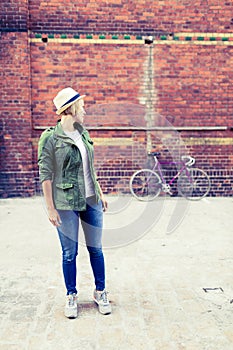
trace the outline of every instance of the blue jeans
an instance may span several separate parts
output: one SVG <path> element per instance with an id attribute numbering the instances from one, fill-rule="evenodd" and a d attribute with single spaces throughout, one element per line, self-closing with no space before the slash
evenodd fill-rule
<path id="1" fill-rule="evenodd" d="M 78 239 L 79 225 L 81 220 L 82 227 L 85 237 L 86 245 L 89 253 L 91 265 L 95 281 L 96 290 L 102 291 L 105 287 L 105 269 L 104 258 L 102 250 L 102 238 L 103 216 L 102 202 L 100 200 L 97 204 L 91 197 L 87 201 L 86 211 L 58 210 L 62 223 L 57 229 L 62 249 L 62 265 L 64 278 L 67 291 L 67 294 L 77 293 L 76 284 L 76 258 L 78 254 Z"/>

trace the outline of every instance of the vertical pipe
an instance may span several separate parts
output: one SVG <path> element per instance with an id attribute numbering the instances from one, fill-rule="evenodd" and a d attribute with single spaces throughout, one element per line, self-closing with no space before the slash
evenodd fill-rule
<path id="1" fill-rule="evenodd" d="M 154 45 L 152 42 L 148 47 L 148 53 L 144 66 L 144 78 L 142 95 L 143 95 L 140 102 L 146 105 L 145 113 L 145 117 L 146 127 L 149 128 L 154 126 L 155 108 L 155 104 L 157 100 L 157 93 L 155 88 L 154 73 Z M 151 150 L 152 146 L 152 144 L 151 131 L 146 131 L 146 139 L 147 151 Z"/>

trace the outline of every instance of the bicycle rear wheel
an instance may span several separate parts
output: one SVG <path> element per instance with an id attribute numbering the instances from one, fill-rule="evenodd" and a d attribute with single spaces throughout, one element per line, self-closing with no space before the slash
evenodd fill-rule
<path id="1" fill-rule="evenodd" d="M 205 197 L 209 192 L 211 184 L 210 181 L 209 177 L 206 173 L 206 172 L 198 168 L 190 168 L 185 171 L 186 172 L 181 173 L 177 183 L 178 187 L 178 192 L 184 197 L 190 200 L 199 200 Z"/>
<path id="2" fill-rule="evenodd" d="M 149 169 L 143 169 L 138 171 L 133 174 L 130 180 L 130 190 L 133 196 L 139 200 L 144 201 L 150 201 L 157 197 L 159 194 L 161 190 L 161 180 L 158 174 L 155 172 Z"/>

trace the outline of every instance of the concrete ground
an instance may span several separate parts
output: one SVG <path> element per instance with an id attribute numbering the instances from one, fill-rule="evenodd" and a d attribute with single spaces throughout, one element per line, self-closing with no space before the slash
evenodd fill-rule
<path id="1" fill-rule="evenodd" d="M 25 199 L 4 199 L 0 201 L 0 268 L 1 272 L 0 287 L 0 350 L 48 350 L 83 349 L 124 350 L 128 349 L 183 350 L 228 350 L 233 349 L 233 202 L 232 198 L 209 198 L 194 202 L 190 202 L 173 198 L 160 198 L 149 204 L 122 197 L 117 198 L 109 197 L 109 212 L 105 214 L 105 227 L 104 238 L 107 281 L 107 288 L 112 305 L 112 314 L 104 316 L 100 314 L 92 300 L 93 280 L 86 249 L 82 243 L 79 248 L 78 265 L 79 313 L 78 318 L 74 320 L 66 319 L 63 314 L 65 291 L 61 269 L 61 253 L 56 231 L 47 220 L 42 198 L 37 197 Z"/>

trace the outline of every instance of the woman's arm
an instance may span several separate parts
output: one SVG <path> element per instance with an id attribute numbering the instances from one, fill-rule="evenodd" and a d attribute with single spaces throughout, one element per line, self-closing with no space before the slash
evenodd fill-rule
<path id="1" fill-rule="evenodd" d="M 52 180 L 54 170 L 53 167 L 53 147 L 52 138 L 53 128 L 50 128 L 43 132 L 39 140 L 38 147 L 38 160 L 40 180 L 42 184 L 42 187 L 45 200 L 49 219 L 52 224 L 57 227 L 60 226 L 61 222 L 60 216 L 54 206 L 52 191 Z"/>
<path id="2" fill-rule="evenodd" d="M 61 225 L 61 220 L 59 215 L 57 211 L 54 206 L 53 198 L 52 193 L 52 184 L 51 180 L 46 180 L 42 182 L 42 187 L 45 199 L 46 205 L 48 212 L 49 221 L 55 226 L 57 227 Z"/>

